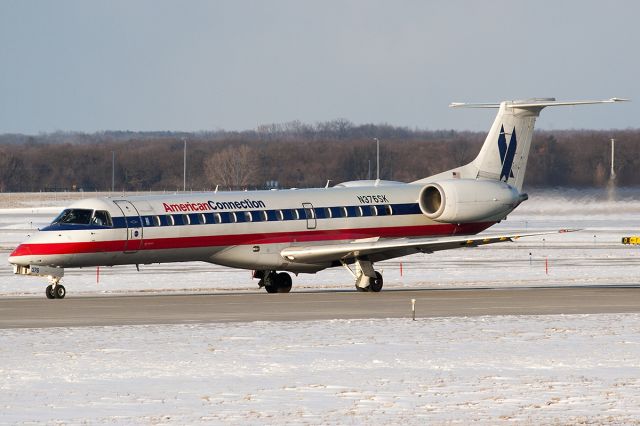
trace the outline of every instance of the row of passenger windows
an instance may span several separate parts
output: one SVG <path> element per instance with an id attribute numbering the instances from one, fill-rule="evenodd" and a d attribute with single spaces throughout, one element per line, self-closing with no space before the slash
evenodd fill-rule
<path id="1" fill-rule="evenodd" d="M 142 219 L 144 227 L 202 224 L 236 223 L 295 220 L 341 218 L 374 216 L 388 216 L 393 214 L 393 207 L 388 205 L 370 206 L 329 207 L 321 208 L 309 208 L 231 212 L 188 214 L 179 214 L 155 216 L 143 216 Z M 134 218 L 129 217 L 130 221 Z"/>

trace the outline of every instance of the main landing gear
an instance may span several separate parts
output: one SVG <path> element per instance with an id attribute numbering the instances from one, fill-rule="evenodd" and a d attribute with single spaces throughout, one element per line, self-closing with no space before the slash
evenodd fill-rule
<path id="1" fill-rule="evenodd" d="M 60 278 L 55 277 L 51 277 L 50 280 L 51 284 L 46 287 L 46 297 L 49 299 L 63 299 L 66 295 L 66 290 L 64 286 L 60 282 Z"/>
<path id="2" fill-rule="evenodd" d="M 383 285 L 383 278 L 381 273 L 373 269 L 373 263 L 367 260 L 357 259 L 355 262 L 356 270 L 355 274 L 344 261 L 342 264 L 352 275 L 355 279 L 355 286 L 357 291 L 362 292 L 381 292 Z"/>
<path id="3" fill-rule="evenodd" d="M 355 279 L 355 287 L 358 292 L 381 292 L 383 285 L 383 277 L 381 273 L 374 270 L 372 262 L 368 260 L 356 259 L 355 264 L 355 273 L 344 261 L 342 264 L 352 275 Z M 253 278 L 259 278 L 259 288 L 264 287 L 268 293 L 289 293 L 292 287 L 292 280 L 290 275 L 285 272 L 278 272 L 271 270 L 259 270 L 254 272 Z"/>
<path id="4" fill-rule="evenodd" d="M 257 271 L 253 274 L 255 278 L 260 278 L 259 287 L 264 287 L 268 293 L 289 293 L 292 287 L 292 278 L 288 273 L 284 272 L 277 273 L 276 271 Z"/>

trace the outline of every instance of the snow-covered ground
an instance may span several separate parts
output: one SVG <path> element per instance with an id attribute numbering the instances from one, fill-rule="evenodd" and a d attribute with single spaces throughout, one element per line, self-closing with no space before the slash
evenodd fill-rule
<path id="1" fill-rule="evenodd" d="M 440 424 L 444 423 L 587 424 L 640 424 L 640 314 L 602 314 L 594 315 L 522 316 L 369 320 L 132 326 L 0 330 L 0 424 L 60 423 L 161 424 L 235 423 L 264 424 Z M 385 287 L 442 287 L 637 284 L 640 268 L 639 247 L 621 245 L 620 237 L 640 234 L 640 191 L 619 191 L 616 201 L 608 201 L 605 192 L 536 193 L 515 212 L 488 232 L 533 231 L 566 228 L 585 228 L 581 232 L 520 240 L 516 243 L 412 256 L 400 260 L 378 263 L 385 275 Z M 196 263 L 190 264 L 144 266 L 139 274 L 133 267 L 102 268 L 100 284 L 95 281 L 95 269 L 70 272 L 64 281 L 70 295 L 110 292 L 254 290 L 256 285 L 247 272 Z M 0 295 L 42 295 L 44 283 L 39 278 L 13 276 L 5 258 L 31 228 L 44 225 L 60 210 L 53 203 L 0 210 Z M 351 277 L 340 268 L 294 279 L 294 291 L 303 288 L 352 288 Z"/>
<path id="2" fill-rule="evenodd" d="M 495 423 L 536 424 L 640 424 L 640 314 L 606 315 L 450 318 L 329 321 L 228 324 L 170 325 L 0 330 L 0 423 L 108 424 L 390 424 Z"/>

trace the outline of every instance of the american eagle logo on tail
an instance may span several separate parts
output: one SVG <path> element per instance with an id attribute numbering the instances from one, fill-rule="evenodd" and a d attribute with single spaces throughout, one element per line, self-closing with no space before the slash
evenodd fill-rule
<path id="1" fill-rule="evenodd" d="M 517 146 L 516 131 L 515 126 L 510 138 L 508 146 L 506 140 L 506 135 L 504 130 L 504 126 L 502 126 L 498 140 L 498 145 L 502 166 L 500 177 L 500 180 L 508 181 L 509 178 L 513 178 L 514 176 L 512 169 L 513 162 L 515 155 Z"/>

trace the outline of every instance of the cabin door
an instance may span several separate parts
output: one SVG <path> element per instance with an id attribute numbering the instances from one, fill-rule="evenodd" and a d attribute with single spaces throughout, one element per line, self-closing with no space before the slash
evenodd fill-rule
<path id="1" fill-rule="evenodd" d="M 317 220 L 316 216 L 315 211 L 312 204 L 310 203 L 302 203 L 303 209 L 304 207 L 304 212 L 306 217 L 306 221 L 307 229 L 316 229 L 317 224 Z"/>
<path id="2" fill-rule="evenodd" d="M 120 209 L 123 212 L 126 225 L 126 239 L 124 247 L 124 253 L 134 253 L 142 248 L 143 238 L 143 230 L 141 218 L 137 209 L 131 202 L 123 200 L 114 200 L 114 202 Z"/>

